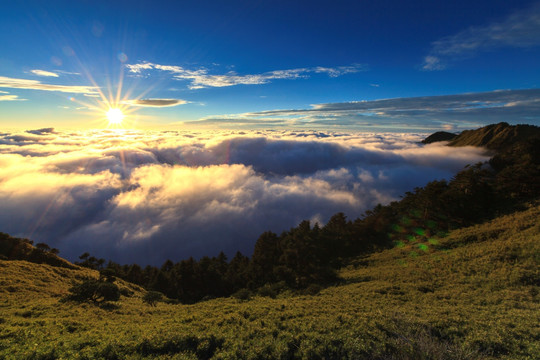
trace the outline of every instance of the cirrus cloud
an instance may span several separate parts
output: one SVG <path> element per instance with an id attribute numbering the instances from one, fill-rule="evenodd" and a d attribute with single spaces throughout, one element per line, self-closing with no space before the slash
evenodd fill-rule
<path id="1" fill-rule="evenodd" d="M 498 90 L 489 92 L 386 99 L 337 103 L 314 104 L 309 109 L 281 109 L 239 114 L 231 114 L 207 117 L 193 123 L 218 126 L 236 125 L 263 126 L 284 126 L 334 128 L 348 128 L 375 131 L 409 128 L 417 131 L 479 127 L 493 123 L 504 121 L 514 124 L 523 123 L 537 124 L 540 120 L 540 89 L 523 89 L 521 90 Z"/>
<path id="2" fill-rule="evenodd" d="M 127 64 L 126 67 L 130 73 L 135 74 L 139 76 L 150 70 L 156 70 L 171 73 L 174 80 L 186 80 L 190 82 L 188 89 L 198 89 L 210 87 L 225 87 L 239 85 L 254 85 L 267 84 L 273 80 L 282 79 L 297 79 L 309 77 L 309 73 L 325 73 L 332 77 L 336 77 L 350 73 L 355 73 L 360 71 L 364 71 L 368 68 L 365 65 L 355 64 L 349 66 L 304 68 L 271 71 L 260 74 L 256 74 L 240 75 L 234 72 L 229 72 L 225 74 L 210 74 L 208 69 L 202 68 L 194 70 L 174 65 L 163 65 L 146 62 L 135 64 Z"/>
<path id="3" fill-rule="evenodd" d="M 5 93 L 7 92 L 0 92 L 0 94 L 7 94 L 9 95 L 0 95 L 0 101 L 25 101 L 26 99 L 19 98 L 18 95 L 11 94 Z"/>
<path id="4" fill-rule="evenodd" d="M 59 77 L 59 75 L 53 72 L 42 70 L 37 69 L 29 71 L 34 74 L 34 75 L 46 77 Z"/>
<path id="5" fill-rule="evenodd" d="M 33 80 L 16 78 L 12 78 L 8 77 L 0 76 L 0 88 L 9 88 L 26 89 L 35 90 L 52 91 L 70 93 L 83 93 L 96 94 L 98 89 L 92 86 L 68 85 L 44 84 L 37 80 Z"/>
<path id="6" fill-rule="evenodd" d="M 540 3 L 537 3 L 530 7 L 513 13 L 503 20 L 483 26 L 472 27 L 453 35 L 438 40 L 432 43 L 432 47 L 430 52 L 424 59 L 423 69 L 429 71 L 445 69 L 449 62 L 462 58 L 474 56 L 478 52 L 495 48 L 508 47 L 526 48 L 540 46 Z"/>

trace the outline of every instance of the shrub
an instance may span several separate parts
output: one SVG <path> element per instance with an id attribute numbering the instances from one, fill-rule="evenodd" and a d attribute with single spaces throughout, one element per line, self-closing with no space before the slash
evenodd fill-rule
<path id="1" fill-rule="evenodd" d="M 121 288 L 120 290 L 120 294 L 125 297 L 130 297 L 134 295 L 134 292 L 131 290 L 127 288 Z"/>
<path id="2" fill-rule="evenodd" d="M 303 293 L 307 295 L 317 295 L 323 288 L 321 285 L 317 284 L 311 284 L 305 289 L 304 289 Z"/>
<path id="3" fill-rule="evenodd" d="M 114 270 L 109 268 L 107 268 L 99 271 L 100 275 L 100 280 L 102 280 L 108 282 L 113 282 L 117 279 L 115 279 L 116 274 Z"/>
<path id="4" fill-rule="evenodd" d="M 258 291 L 258 295 L 265 297 L 267 297 L 276 298 L 277 294 L 277 293 L 269 284 L 265 284 L 265 285 L 259 288 Z"/>
<path id="5" fill-rule="evenodd" d="M 157 302 L 162 301 L 163 297 L 163 294 L 159 292 L 155 291 L 149 291 L 142 297 L 143 302 L 149 305 L 155 307 Z"/>
<path id="6" fill-rule="evenodd" d="M 251 292 L 247 289 L 243 288 L 234 293 L 232 296 L 237 299 L 242 300 L 249 300 L 251 297 Z"/>
<path id="7" fill-rule="evenodd" d="M 279 294 L 283 292 L 288 289 L 287 284 L 283 281 L 279 282 L 270 284 L 266 284 L 259 288 L 257 292 L 259 296 L 275 298 Z"/>
<path id="8" fill-rule="evenodd" d="M 28 318 L 32 317 L 33 314 L 32 311 L 28 310 L 26 311 L 20 312 L 16 312 L 16 315 L 20 316 L 24 318 Z"/>
<path id="9" fill-rule="evenodd" d="M 120 297 L 120 291 L 117 285 L 111 282 L 90 278 L 86 278 L 83 282 L 75 285 L 69 289 L 70 294 L 67 299 L 81 302 L 90 301 L 97 305 L 107 301 L 117 301 Z"/>

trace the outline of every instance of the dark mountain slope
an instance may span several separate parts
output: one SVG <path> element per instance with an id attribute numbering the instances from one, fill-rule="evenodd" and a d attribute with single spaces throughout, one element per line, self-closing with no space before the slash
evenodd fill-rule
<path id="1" fill-rule="evenodd" d="M 501 123 L 489 125 L 475 130 L 465 130 L 452 140 L 450 141 L 449 146 L 471 146 L 484 147 L 491 150 L 499 151 L 507 149 L 517 143 L 523 142 L 533 138 L 540 137 L 540 127 L 532 125 L 517 125 L 513 126 L 502 121 Z"/>
<path id="2" fill-rule="evenodd" d="M 456 138 L 457 136 L 456 134 L 443 131 L 439 131 L 439 132 L 434 133 L 422 141 L 423 144 L 428 144 L 436 142 L 445 141 L 450 141 Z"/>

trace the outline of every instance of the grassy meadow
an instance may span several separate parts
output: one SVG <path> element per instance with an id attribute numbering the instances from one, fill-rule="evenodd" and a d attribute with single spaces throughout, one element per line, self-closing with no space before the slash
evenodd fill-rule
<path id="1" fill-rule="evenodd" d="M 0 359 L 334 359 L 537 359 L 540 352 L 540 221 L 540 206 L 536 205 L 521 212 L 501 217 L 487 223 L 454 231 L 442 238 L 426 238 L 413 233 L 394 248 L 356 259 L 340 271 L 341 283 L 325 288 L 315 295 L 303 295 L 287 292 L 273 298 L 254 295 L 248 300 L 233 298 L 214 299 L 190 305 L 161 302 L 153 307 L 142 302 L 143 288 L 116 280 L 124 295 L 119 302 L 100 307 L 91 304 L 63 301 L 72 283 L 90 275 L 97 277 L 97 272 L 87 269 L 74 270 L 20 261 L 0 260 Z"/>

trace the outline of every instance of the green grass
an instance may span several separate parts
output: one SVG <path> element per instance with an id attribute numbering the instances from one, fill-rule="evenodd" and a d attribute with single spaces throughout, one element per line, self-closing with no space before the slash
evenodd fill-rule
<path id="1" fill-rule="evenodd" d="M 96 273 L 86 269 L 72 270 L 18 261 L 0 261 L 0 359 L 141 359 L 148 358 L 171 359 L 232 359 L 340 359 L 344 358 L 373 359 L 535 359 L 540 353 L 540 266 L 540 207 L 536 206 L 522 212 L 500 218 L 488 223 L 452 232 L 447 237 L 426 239 L 413 234 L 398 247 L 355 260 L 340 272 L 343 283 L 324 289 L 315 296 L 282 294 L 275 299 L 256 296 L 247 301 L 231 298 L 210 300 L 193 305 L 158 304 L 152 307 L 142 303 L 144 292 L 138 287 L 119 281 L 120 287 L 134 292 L 131 297 L 122 297 L 117 307 L 101 308 L 92 305 L 60 301 L 73 281 Z"/>

